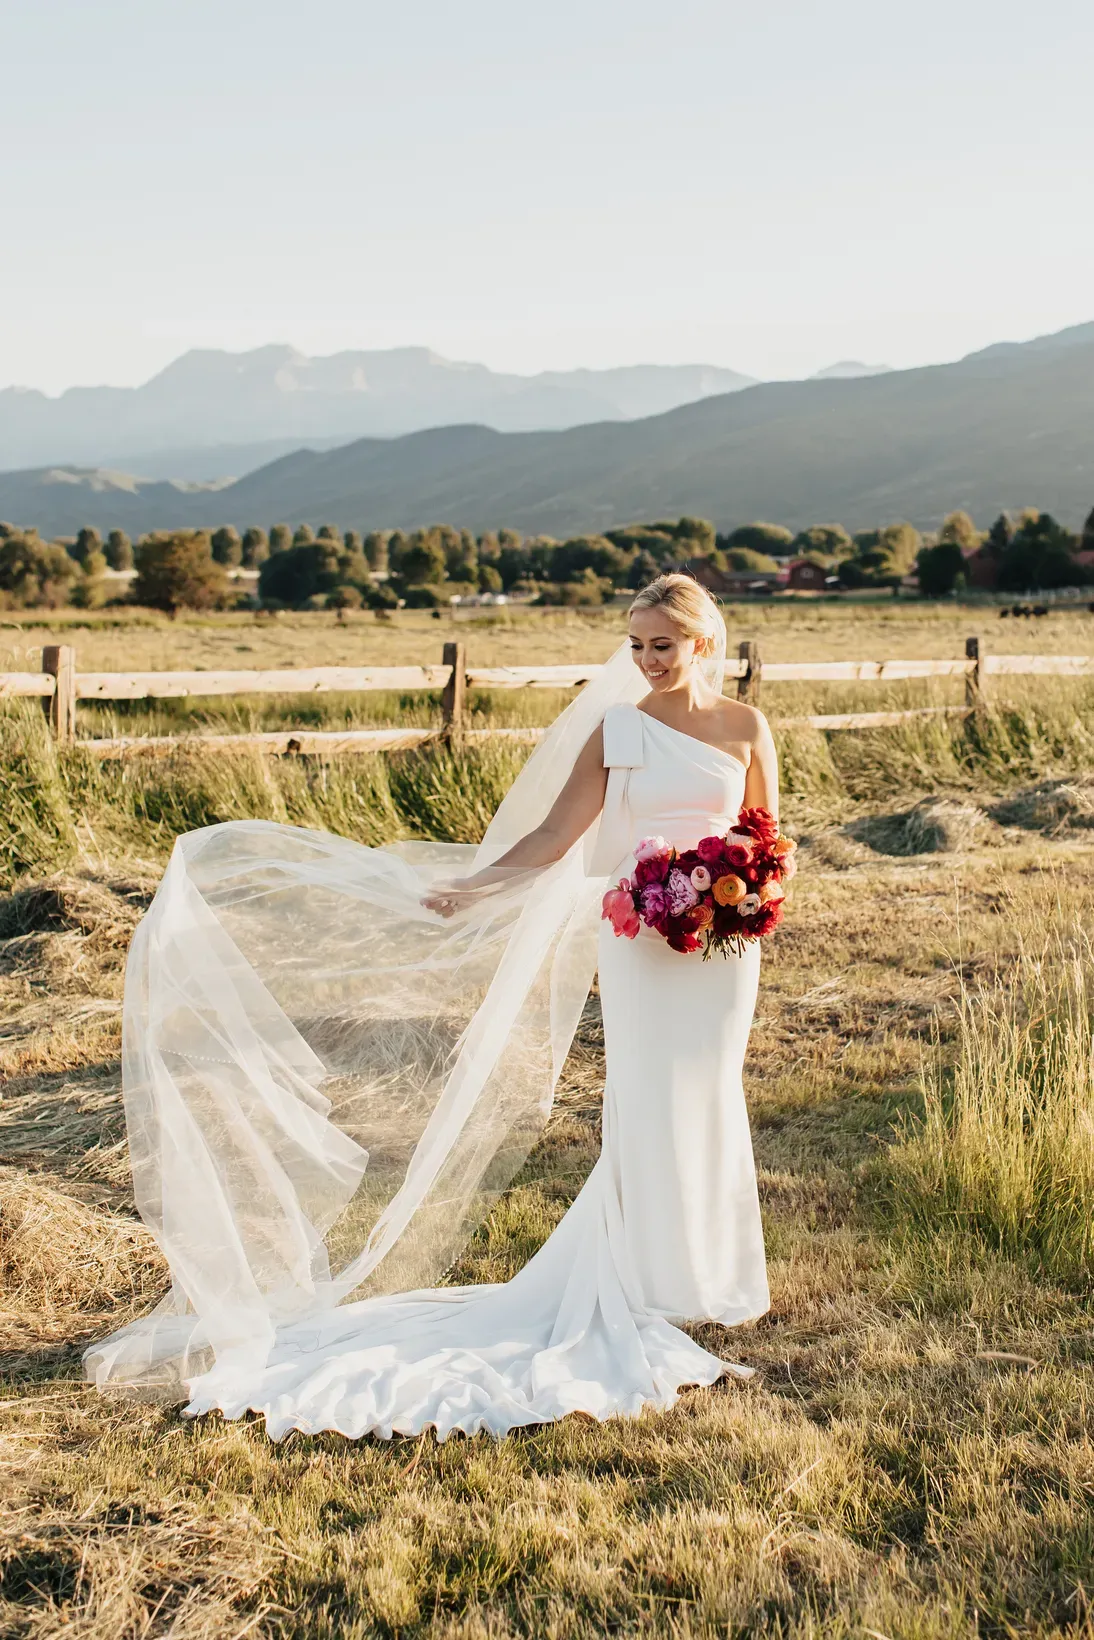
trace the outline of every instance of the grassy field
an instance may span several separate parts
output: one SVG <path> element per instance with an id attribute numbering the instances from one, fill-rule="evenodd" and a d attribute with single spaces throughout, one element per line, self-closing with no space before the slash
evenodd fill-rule
<path id="1" fill-rule="evenodd" d="M 154 1301 L 165 1273 L 131 1206 L 119 1083 L 119 1014 L 125 947 L 179 828 L 246 813 L 327 826 L 371 842 L 398 835 L 475 836 L 524 754 L 504 746 L 285 764 L 206 758 L 107 766 L 48 745 L 36 707 L 0 713 L 0 762 L 7 800 L 0 814 L 0 1350 L 0 1635 L 88 1640 L 385 1637 L 779 1636 L 801 1640 L 974 1640 L 1094 1636 L 1094 1436 L 1090 1202 L 1094 1180 L 1090 928 L 1094 922 L 1094 693 L 1061 684 L 967 725 L 919 723 L 866 735 L 784 735 L 788 825 L 803 839 L 791 915 L 769 949 L 746 1073 L 773 1289 L 771 1313 L 742 1330 L 697 1329 L 707 1346 L 758 1368 L 756 1379 L 686 1393 L 674 1412 L 600 1426 L 575 1418 L 507 1440 L 359 1442 L 296 1435 L 274 1448 L 258 1423 L 184 1422 L 174 1411 L 105 1402 L 79 1382 L 79 1348 Z M 547 1234 L 577 1190 L 598 1150 L 603 1034 L 592 997 L 543 1141 L 454 1274 L 461 1280 L 505 1278 Z M 959 653 L 965 624 L 887 635 L 868 614 L 851 654 Z M 1093 627 L 1072 616 L 1061 649 L 1088 652 Z M 550 658 L 589 658 L 596 622 L 576 624 L 582 648 Z M 1044 651 L 1054 616 L 1018 645 Z M 143 664 L 184 664 L 164 649 Z"/>

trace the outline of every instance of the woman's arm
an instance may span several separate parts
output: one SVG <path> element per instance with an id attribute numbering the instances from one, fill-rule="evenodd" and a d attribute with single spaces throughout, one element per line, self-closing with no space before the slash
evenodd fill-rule
<path id="1" fill-rule="evenodd" d="M 755 708 L 749 708 L 752 719 L 751 753 L 745 784 L 744 807 L 765 807 L 777 820 L 779 812 L 779 779 L 776 749 L 770 728 L 764 715 Z"/>
<path id="2" fill-rule="evenodd" d="M 460 880 L 448 890 L 437 890 L 421 902 L 428 908 L 449 916 L 459 908 L 459 896 L 496 882 L 499 869 L 532 869 L 556 863 L 580 839 L 596 819 L 603 806 L 608 773 L 603 764 L 603 731 L 599 726 L 582 749 L 564 786 L 545 819 L 489 867 Z"/>

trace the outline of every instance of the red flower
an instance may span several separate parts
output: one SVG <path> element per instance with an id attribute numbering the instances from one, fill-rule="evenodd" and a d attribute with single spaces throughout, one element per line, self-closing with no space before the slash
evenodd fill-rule
<path id="1" fill-rule="evenodd" d="M 725 849 L 725 859 L 729 868 L 739 873 L 743 871 L 750 865 L 752 858 L 752 850 L 744 843 L 727 843 Z"/>
<path id="2" fill-rule="evenodd" d="M 663 882 L 668 873 L 671 861 L 671 855 L 657 855 L 647 859 L 637 860 L 633 877 L 640 888 L 649 884 Z"/>
<path id="3" fill-rule="evenodd" d="M 736 829 L 744 830 L 755 836 L 760 843 L 769 847 L 775 842 L 779 834 L 777 823 L 769 811 L 761 806 L 740 811 Z"/>
<path id="4" fill-rule="evenodd" d="M 714 865 L 721 861 L 724 851 L 724 839 L 710 835 L 700 840 L 695 850 L 700 861 L 709 867 Z"/>

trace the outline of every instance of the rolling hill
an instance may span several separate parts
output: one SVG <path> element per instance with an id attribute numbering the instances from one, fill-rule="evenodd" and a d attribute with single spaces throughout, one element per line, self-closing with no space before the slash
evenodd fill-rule
<path id="1" fill-rule="evenodd" d="M 712 518 L 723 528 L 761 517 L 793 527 L 835 519 L 854 529 L 901 517 L 928 527 L 959 506 L 985 523 L 1002 509 L 1038 505 L 1075 524 L 1094 506 L 1094 323 L 1024 344 L 1001 344 L 951 364 L 855 378 L 761 384 L 640 420 L 601 422 L 562 431 L 507 433 L 476 425 L 456 425 L 389 439 L 365 439 L 328 451 L 299 450 L 216 489 L 149 483 L 118 475 L 51 470 L 0 475 L 0 516 L 62 534 L 86 523 L 135 531 L 180 525 L 329 521 L 345 527 L 412 527 L 440 520 L 475 529 L 506 525 L 556 535 L 601 529 L 628 520 L 690 513 Z"/>

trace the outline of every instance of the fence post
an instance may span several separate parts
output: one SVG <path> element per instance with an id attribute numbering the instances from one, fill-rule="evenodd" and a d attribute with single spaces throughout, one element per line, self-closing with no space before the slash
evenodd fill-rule
<path id="1" fill-rule="evenodd" d="M 751 705 L 758 705 L 762 672 L 762 665 L 759 644 L 753 640 L 741 641 L 739 648 L 739 657 L 745 664 L 744 674 L 738 678 L 737 696 L 739 700 Z"/>
<path id="2" fill-rule="evenodd" d="M 985 704 L 986 691 L 981 640 L 978 636 L 968 636 L 965 643 L 965 658 L 973 663 L 965 677 L 965 705 L 971 711 L 981 710 Z"/>
<path id="3" fill-rule="evenodd" d="M 72 646 L 45 646 L 42 651 L 41 669 L 55 678 L 55 691 L 45 702 L 50 725 L 55 739 L 61 743 L 70 742 L 75 735 L 76 693 L 76 652 Z"/>
<path id="4" fill-rule="evenodd" d="M 448 735 L 463 729 L 466 706 L 466 653 L 464 643 L 448 642 L 443 647 L 443 664 L 451 668 L 450 676 L 443 689 L 441 700 L 443 729 Z"/>

